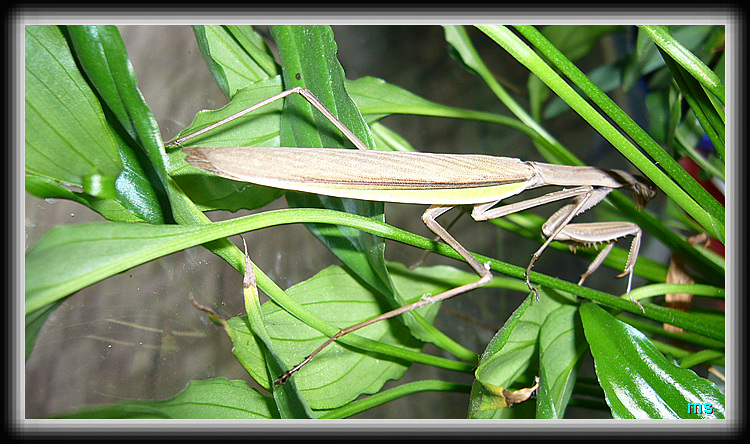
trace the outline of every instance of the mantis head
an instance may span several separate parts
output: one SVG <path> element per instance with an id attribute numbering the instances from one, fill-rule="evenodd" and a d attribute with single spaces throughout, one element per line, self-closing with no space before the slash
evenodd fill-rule
<path id="1" fill-rule="evenodd" d="M 644 176 L 631 174 L 621 170 L 609 170 L 622 184 L 622 186 L 628 189 L 632 197 L 637 210 L 641 211 L 653 197 L 654 198 L 657 192 L 657 188 L 651 180 Z"/>
<path id="2" fill-rule="evenodd" d="M 654 198 L 657 193 L 657 188 L 654 183 L 644 176 L 637 175 L 633 176 L 636 180 L 629 188 L 636 207 L 639 211 L 643 209 L 650 200 Z"/>

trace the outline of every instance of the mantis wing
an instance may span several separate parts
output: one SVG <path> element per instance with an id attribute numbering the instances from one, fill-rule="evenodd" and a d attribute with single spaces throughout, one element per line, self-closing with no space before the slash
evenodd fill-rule
<path id="1" fill-rule="evenodd" d="M 535 184 L 533 168 L 519 159 L 481 155 L 455 155 L 447 154 L 304 148 L 246 147 L 194 147 L 182 149 L 187 155 L 185 160 L 194 166 L 225 178 L 277 188 L 355 199 L 402 203 L 455 205 L 494 202 L 519 193 Z"/>

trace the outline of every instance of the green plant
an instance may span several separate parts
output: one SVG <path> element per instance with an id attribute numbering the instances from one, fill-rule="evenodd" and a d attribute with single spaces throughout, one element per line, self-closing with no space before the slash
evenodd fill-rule
<path id="1" fill-rule="evenodd" d="M 139 92 L 116 27 L 43 27 L 26 29 L 26 190 L 36 196 L 72 199 L 93 209 L 112 222 L 56 227 L 26 253 L 26 341 L 28 358 L 41 325 L 65 297 L 84 287 L 134 266 L 192 246 L 203 245 L 244 274 L 244 254 L 225 238 L 235 234 L 281 224 L 304 223 L 345 265 L 327 269 L 284 292 L 257 267 L 258 287 L 272 299 L 259 312 L 251 295 L 245 295 L 248 315 L 225 320 L 210 314 L 233 341 L 235 358 L 266 392 L 220 378 L 192 382 L 184 392 L 167 401 L 127 402 L 73 412 L 67 417 L 347 417 L 397 397 L 428 390 L 470 393 L 468 417 L 562 417 L 568 404 L 610 405 L 613 417 L 688 417 L 687 402 L 712 403 L 716 416 L 723 416 L 723 395 L 711 382 L 665 359 L 664 352 L 686 364 L 723 364 L 724 313 L 687 313 L 644 302 L 646 323 L 618 312 L 642 313 L 626 299 L 535 272 L 531 279 L 542 288 L 541 302 L 523 301 L 480 357 L 432 326 L 436 306 L 344 338 L 279 389 L 271 386 L 281 367 L 293 365 L 337 330 L 415 297 L 473 279 L 471 274 L 446 266 L 411 269 L 384 261 L 384 237 L 455 258 L 450 248 L 386 224 L 383 204 L 286 193 L 291 209 L 265 212 L 212 224 L 202 211 L 261 207 L 280 196 L 280 191 L 253 186 L 242 187 L 186 166 L 178 149 L 166 153 L 151 112 Z M 664 27 L 642 26 L 636 51 L 618 65 L 602 65 L 586 76 L 570 62 L 587 53 L 603 36 L 622 31 L 619 27 L 513 27 L 477 27 L 534 74 L 528 77 L 529 111 L 493 78 L 462 27 L 445 26 L 446 38 L 458 60 L 483 80 L 515 117 L 457 109 L 430 102 L 378 79 L 344 80 L 329 27 L 271 27 L 271 34 L 281 53 L 278 66 L 260 36 L 247 27 L 195 26 L 194 33 L 217 83 L 232 102 L 220 110 L 199 113 L 186 133 L 298 84 L 314 90 L 361 139 L 382 149 L 414 149 L 377 121 L 390 114 L 409 114 L 472 119 L 505 125 L 529 136 L 546 161 L 583 164 L 541 125 L 544 115 L 572 108 L 646 175 L 683 211 L 666 220 L 649 212 L 636 212 L 628 199 L 615 192 L 609 200 L 620 211 L 698 270 L 697 284 L 646 285 L 633 292 L 638 299 L 676 291 L 723 298 L 724 259 L 692 245 L 670 228 L 697 229 L 724 243 L 724 209 L 659 144 L 686 149 L 705 128 L 717 150 L 715 157 L 694 159 L 719 176 L 723 171 L 723 87 L 714 73 L 688 51 L 670 52 L 678 43 Z M 245 123 L 209 133 L 192 143 L 202 145 L 342 146 L 342 137 L 298 101 L 266 108 Z M 617 87 L 649 73 L 654 81 L 652 118 L 665 122 L 657 140 L 641 129 L 590 80 L 616 71 L 626 73 Z M 414 361 L 476 375 L 472 386 L 433 380 L 416 381 L 382 391 L 385 381 L 399 379 Z M 542 377 L 533 412 L 531 401 L 512 409 L 502 408 L 502 389 L 529 387 L 537 375 Z M 542 218 L 529 214 L 493 223 L 536 240 Z M 665 282 L 666 266 L 640 258 L 635 273 L 653 282 Z M 579 382 L 578 372 L 588 348 L 594 356 L 598 381 Z M 654 338 L 671 337 L 659 324 L 664 322 L 683 328 L 683 347 L 672 347 Z M 520 279 L 524 268 L 487 258 L 496 274 Z M 702 44 L 723 35 L 723 28 L 683 29 L 702 36 Z M 459 360 L 420 353 L 424 341 L 437 345 Z M 621 269 L 627 252 L 617 249 L 604 265 Z M 494 286 L 526 291 L 520 281 L 499 277 Z M 653 62 L 660 54 L 649 41 L 664 42 L 666 66 Z M 688 98 L 690 112 L 682 113 L 680 96 Z M 592 101 L 614 124 L 609 121 L 583 97 Z M 646 384 L 634 384 L 634 371 Z M 571 87 L 559 74 L 568 77 L 578 89 Z"/>

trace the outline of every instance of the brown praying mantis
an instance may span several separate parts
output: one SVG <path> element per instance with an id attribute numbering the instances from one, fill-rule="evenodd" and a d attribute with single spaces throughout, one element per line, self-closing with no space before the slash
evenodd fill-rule
<path id="1" fill-rule="evenodd" d="M 656 194 L 655 187 L 648 179 L 619 170 L 607 170 L 594 167 L 557 165 L 496 156 L 372 151 L 307 89 L 296 87 L 273 96 L 205 128 L 168 143 L 176 145 L 243 116 L 261 107 L 295 93 L 303 97 L 337 127 L 358 149 L 259 147 L 197 147 L 183 148 L 188 164 L 222 177 L 281 189 L 363 200 L 430 205 L 421 217 L 425 225 L 459 254 L 478 275 L 479 279 L 393 310 L 342 330 L 329 339 L 300 363 L 280 376 L 275 384 L 282 383 L 338 338 L 372 324 L 481 287 L 493 279 L 488 264 L 483 264 L 458 242 L 435 219 L 457 205 L 473 205 L 472 218 L 477 221 L 493 219 L 542 205 L 567 199 L 572 200 L 552 215 L 541 227 L 545 242 L 533 255 L 524 273 L 525 283 L 538 301 L 538 290 L 531 284 L 529 276 L 534 263 L 553 240 L 568 244 L 572 249 L 606 244 L 579 279 L 578 286 L 601 265 L 619 237 L 634 236 L 624 270 L 618 277 L 628 275 L 627 294 L 643 311 L 642 306 L 630 296 L 633 273 L 641 242 L 642 230 L 633 222 L 570 223 L 573 218 L 598 204 L 614 189 L 625 188 L 630 192 L 639 211 Z M 519 202 L 495 208 L 498 202 L 527 190 L 544 186 L 571 187 Z"/>

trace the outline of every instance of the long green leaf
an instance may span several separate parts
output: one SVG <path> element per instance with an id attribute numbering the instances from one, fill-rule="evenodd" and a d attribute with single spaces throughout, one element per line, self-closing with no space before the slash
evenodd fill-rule
<path id="1" fill-rule="evenodd" d="M 75 26 L 70 28 L 71 37 L 74 41 L 78 52 L 87 55 L 87 60 L 82 65 L 102 97 L 115 114 L 123 127 L 148 157 L 152 167 L 168 197 L 172 216 L 177 223 L 186 225 L 206 224 L 211 221 L 196 207 L 168 174 L 167 157 L 156 122 L 137 86 L 137 82 L 117 28 L 113 26 Z M 244 270 L 244 259 L 242 254 L 232 243 L 225 239 L 219 239 L 206 245 L 208 249 L 223 258 L 238 270 Z"/>
<path id="2" fill-rule="evenodd" d="M 639 28 L 645 32 L 657 45 L 686 70 L 707 89 L 711 92 L 725 104 L 725 89 L 723 84 L 717 75 L 712 71 L 698 58 L 683 46 L 679 41 L 675 40 L 666 26 L 654 25 L 639 25 Z"/>
<path id="3" fill-rule="evenodd" d="M 104 102 L 117 118 L 119 122 L 131 138 L 138 143 L 149 157 L 155 171 L 161 181 L 163 189 L 168 189 L 168 177 L 166 173 L 164 151 L 156 122 L 137 86 L 137 82 L 123 42 L 118 30 L 115 26 L 69 26 L 67 29 L 83 70 L 94 86 Z"/>
<path id="4" fill-rule="evenodd" d="M 46 233 L 41 240 L 26 252 L 26 314 L 30 315 L 40 308 L 60 300 L 71 293 L 105 278 L 151 260 L 189 247 L 203 244 L 210 241 L 280 223 L 294 223 L 307 222 L 351 226 L 380 236 L 392 238 L 395 233 L 401 233 L 403 239 L 422 248 L 430 248 L 432 242 L 428 239 L 406 233 L 360 216 L 317 209 L 289 209 L 262 213 L 207 225 L 188 226 L 111 223 L 96 223 L 56 227 Z M 275 301 L 303 322 L 330 337 L 337 333 L 338 329 L 312 315 L 277 287 L 264 275 L 255 270 L 259 286 Z M 352 334 L 339 339 L 342 343 L 377 352 L 424 362 L 421 356 L 392 347 L 383 347 Z M 465 371 L 469 364 L 440 358 L 442 367 Z M 88 252 L 80 261 L 73 263 L 68 258 L 81 256 L 80 251 Z M 455 252 L 446 245 L 438 249 L 444 254 L 448 251 Z"/>
<path id="5" fill-rule="evenodd" d="M 245 256 L 245 272 L 243 280 L 243 294 L 249 327 L 253 334 L 264 358 L 263 360 L 267 375 L 273 378 L 285 372 L 288 367 L 274 346 L 265 326 L 265 322 L 260 306 L 259 297 L 253 265 L 246 251 Z M 273 386 L 273 395 L 282 419 L 309 419 L 315 417 L 308 403 L 300 392 L 295 381 L 290 381 L 279 386 Z M 237 346 L 244 346 L 240 342 Z"/>
<path id="6" fill-rule="evenodd" d="M 335 115 L 362 140 L 374 150 L 373 142 L 368 129 L 359 112 L 347 94 L 343 82 L 343 71 L 336 58 L 337 49 L 330 28 L 322 26 L 312 27 L 272 27 L 271 32 L 279 46 L 284 76 L 284 85 L 286 89 L 296 86 L 303 86 L 311 90 L 326 106 Z M 368 283 L 385 294 L 393 292 L 385 270 L 382 241 L 369 235 L 335 227 L 308 225 L 309 229 L 338 257 Z M 286 101 L 281 124 L 281 146 L 320 147 L 331 148 L 349 146 L 343 137 L 328 120 L 301 97 L 290 96 Z M 327 208 L 350 212 L 384 222 L 384 203 L 344 200 L 307 194 L 287 193 L 287 200 L 292 207 Z"/>
<path id="7" fill-rule="evenodd" d="M 121 172 L 122 166 L 114 138 L 108 128 L 99 102 L 76 67 L 75 62 L 63 36 L 56 26 L 30 26 L 25 28 L 25 116 L 26 142 L 25 149 L 26 171 L 40 176 L 62 181 L 82 187 L 84 177 L 95 172 L 113 179 Z"/>
<path id="8" fill-rule="evenodd" d="M 50 230 L 26 252 L 26 315 L 33 312 L 95 282 L 138 265 L 170 253 L 232 235 L 273 225 L 306 222 L 349 226 L 460 260 L 460 256 L 450 247 L 360 216 L 321 209 L 290 209 L 266 212 L 206 225 L 187 226 L 114 223 L 94 223 L 70 226 L 59 226 Z M 711 321 L 693 314 L 644 303 L 647 316 L 654 320 L 671 324 L 715 339 L 724 340 L 723 321 Z M 615 308 L 641 314 L 640 309 L 630 301 L 535 272 L 531 272 L 532 281 L 602 303 Z M 489 262 L 492 270 L 518 278 L 523 278 L 524 268 L 507 264 L 479 255 L 474 255 L 481 263 Z M 267 278 L 258 275 L 259 285 L 262 289 Z M 70 257 L 80 258 L 78 262 L 69 261 Z M 240 269 L 244 271 L 244 257 Z"/>

